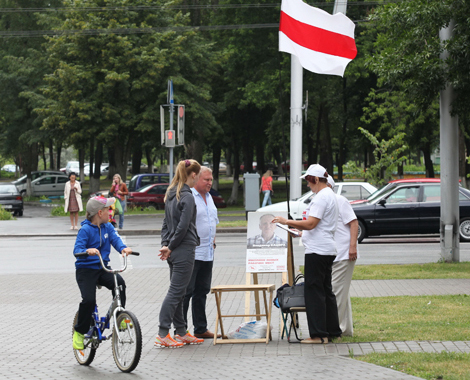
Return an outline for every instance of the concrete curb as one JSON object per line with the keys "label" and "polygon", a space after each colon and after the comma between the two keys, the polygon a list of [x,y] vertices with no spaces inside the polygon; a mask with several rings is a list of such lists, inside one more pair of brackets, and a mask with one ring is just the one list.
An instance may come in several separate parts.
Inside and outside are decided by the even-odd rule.
{"label": "concrete curb", "polygon": [[[76,236],[77,233],[75,232],[51,233],[32,233],[4,234],[0,234],[0,238],[16,238],[39,237],[71,237]],[[134,236],[157,235],[161,235],[161,229],[145,230],[123,230],[119,230],[119,234],[123,236]],[[217,233],[246,233],[248,229],[244,228],[232,227],[234,228],[223,228],[217,229]]]}

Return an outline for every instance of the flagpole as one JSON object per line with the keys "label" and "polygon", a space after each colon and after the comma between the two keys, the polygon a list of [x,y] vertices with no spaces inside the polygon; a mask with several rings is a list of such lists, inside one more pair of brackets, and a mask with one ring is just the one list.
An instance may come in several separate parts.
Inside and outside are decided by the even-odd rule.
{"label": "flagpole", "polygon": [[[303,69],[297,56],[291,54],[291,100],[290,123],[291,136],[290,147],[290,195],[291,199],[300,197],[302,193],[301,180],[300,178],[303,166],[302,163],[302,122],[303,76]],[[347,4],[347,0],[335,0],[333,14],[340,12],[346,15]]]}
{"label": "flagpole", "polygon": [[290,128],[291,133],[290,150],[290,195],[291,199],[300,197],[302,193],[300,175],[301,177],[302,165],[302,103],[303,81],[303,69],[296,55],[291,55],[291,95]]}

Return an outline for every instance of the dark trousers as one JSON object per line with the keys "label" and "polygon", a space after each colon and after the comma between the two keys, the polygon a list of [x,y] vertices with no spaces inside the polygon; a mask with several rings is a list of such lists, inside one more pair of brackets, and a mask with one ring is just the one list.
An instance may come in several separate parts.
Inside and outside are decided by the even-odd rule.
{"label": "dark trousers", "polygon": [[[88,332],[92,315],[96,304],[96,286],[100,285],[112,290],[113,298],[115,294],[114,289],[114,275],[105,271],[102,269],[78,268],[76,271],[76,280],[80,290],[82,298],[82,302],[79,304],[78,319],[75,329],[79,333],[84,334]],[[125,308],[126,300],[126,287],[124,279],[117,273],[118,285],[122,286],[122,291],[120,291],[121,301],[121,305]]]}
{"label": "dark trousers", "polygon": [[335,337],[340,336],[342,332],[339,325],[338,313],[336,299],[332,289],[332,266],[335,256],[328,256],[313,253],[305,255],[305,266],[304,270],[305,276],[305,302],[310,338],[321,337]]}
{"label": "dark trousers", "polygon": [[206,311],[205,313],[207,295],[210,292],[212,275],[213,261],[205,261],[195,260],[195,263],[190,282],[186,290],[183,306],[183,310],[186,326],[188,326],[187,319],[187,315],[190,300],[192,299],[192,317],[194,328],[194,334],[203,334],[208,330],[207,326]]}

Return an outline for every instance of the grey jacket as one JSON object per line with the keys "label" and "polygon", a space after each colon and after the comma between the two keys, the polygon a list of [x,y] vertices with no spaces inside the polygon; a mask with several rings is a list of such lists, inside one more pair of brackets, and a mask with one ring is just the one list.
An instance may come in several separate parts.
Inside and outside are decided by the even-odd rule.
{"label": "grey jacket", "polygon": [[170,190],[165,205],[165,214],[161,234],[162,240],[160,245],[166,246],[171,250],[173,250],[182,244],[197,246],[201,243],[196,228],[196,219],[197,213],[195,201],[193,195],[189,186],[185,184],[181,190],[179,202],[176,197],[176,186]]}

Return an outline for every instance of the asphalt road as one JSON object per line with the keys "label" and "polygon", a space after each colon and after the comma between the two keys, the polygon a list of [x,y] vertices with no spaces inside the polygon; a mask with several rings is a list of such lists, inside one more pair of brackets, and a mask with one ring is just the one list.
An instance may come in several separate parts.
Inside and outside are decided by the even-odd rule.
{"label": "asphalt road", "polygon": [[[32,237],[30,238],[1,238],[2,248],[0,252],[0,274],[53,272],[60,273],[74,271],[74,258],[72,254],[73,246],[75,241],[74,237]],[[359,244],[360,258],[357,265],[378,264],[403,264],[437,262],[440,257],[440,246],[438,240],[434,237],[416,237],[412,238],[401,238],[371,239],[364,244]],[[217,245],[215,267],[241,267],[245,266],[246,234],[226,234],[217,234]],[[132,263],[135,268],[166,268],[167,264],[158,259],[157,252],[160,246],[160,240],[158,236],[124,236],[128,245],[141,253],[141,257],[132,257]],[[303,265],[303,249],[295,240],[294,249],[294,265]],[[461,248],[461,261],[470,261],[470,243],[462,243]],[[119,260],[119,254],[112,255],[112,260]]]}

